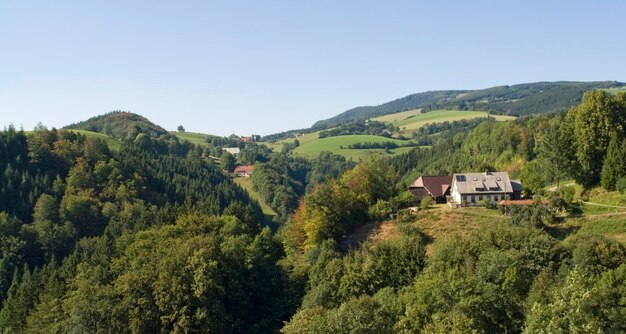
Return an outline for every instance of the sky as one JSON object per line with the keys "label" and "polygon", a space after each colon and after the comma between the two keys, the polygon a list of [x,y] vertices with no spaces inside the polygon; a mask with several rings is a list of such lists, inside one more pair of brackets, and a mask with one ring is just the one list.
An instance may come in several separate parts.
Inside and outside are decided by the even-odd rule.
{"label": "sky", "polygon": [[10,124],[30,130],[38,123],[57,128],[114,110],[129,111],[140,114],[171,131],[182,124],[187,131],[223,135],[267,134],[308,127],[318,120],[325,119],[357,106],[376,105],[417,92],[445,89],[476,89],[529,82],[566,80],[579,81],[606,80],[626,81],[624,21],[626,1],[344,1],[340,0],[266,1],[202,1],[118,0],[98,1],[0,0],[0,127]]}

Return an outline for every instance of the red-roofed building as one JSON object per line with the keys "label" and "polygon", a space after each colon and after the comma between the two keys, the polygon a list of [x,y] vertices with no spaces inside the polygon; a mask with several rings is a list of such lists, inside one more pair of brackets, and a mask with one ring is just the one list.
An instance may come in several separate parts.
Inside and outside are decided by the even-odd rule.
{"label": "red-roofed building", "polygon": [[419,178],[409,187],[409,191],[416,197],[417,201],[420,201],[427,196],[432,198],[435,203],[446,203],[446,196],[450,194],[450,186],[452,182],[452,176],[423,176]]}
{"label": "red-roofed building", "polygon": [[249,177],[252,175],[254,168],[255,167],[251,165],[248,165],[244,166],[237,166],[234,171],[234,174],[239,177]]}

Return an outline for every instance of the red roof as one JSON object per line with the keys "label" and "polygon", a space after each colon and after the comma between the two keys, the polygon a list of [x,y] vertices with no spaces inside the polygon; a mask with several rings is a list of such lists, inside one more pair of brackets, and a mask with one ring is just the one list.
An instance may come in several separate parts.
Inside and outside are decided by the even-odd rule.
{"label": "red roof", "polygon": [[445,195],[449,188],[452,182],[452,176],[422,176],[415,181],[411,186],[411,188],[419,188],[423,187],[434,197],[439,197]]}
{"label": "red roof", "polygon": [[237,166],[234,171],[234,173],[239,173],[252,174],[254,168],[255,167],[251,165],[247,165],[245,166]]}

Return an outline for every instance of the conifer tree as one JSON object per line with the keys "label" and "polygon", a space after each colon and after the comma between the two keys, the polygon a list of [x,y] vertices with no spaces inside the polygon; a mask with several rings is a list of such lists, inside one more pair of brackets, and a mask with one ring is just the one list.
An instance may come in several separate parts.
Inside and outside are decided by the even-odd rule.
{"label": "conifer tree", "polygon": [[607,153],[605,157],[601,175],[601,186],[610,191],[615,190],[616,181],[626,174],[626,158],[624,148],[624,141],[621,135],[615,132],[611,137],[607,149]]}

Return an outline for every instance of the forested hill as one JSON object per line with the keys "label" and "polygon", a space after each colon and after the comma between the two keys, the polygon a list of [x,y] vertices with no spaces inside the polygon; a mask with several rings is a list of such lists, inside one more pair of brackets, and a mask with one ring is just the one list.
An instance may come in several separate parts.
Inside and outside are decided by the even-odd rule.
{"label": "forested hill", "polygon": [[457,90],[431,91],[414,94],[376,106],[365,106],[353,108],[331,118],[316,122],[312,128],[317,129],[332,127],[345,122],[369,118],[413,109],[422,108],[426,110],[445,109],[474,110],[487,111],[494,114],[521,116],[533,114],[549,114],[564,111],[580,103],[584,92],[591,90],[625,86],[625,83],[613,81],[604,81],[600,82],[542,82],[521,84],[510,86],[500,86],[479,90]]}
{"label": "forested hill", "polygon": [[87,120],[69,125],[63,129],[86,130],[101,133],[117,139],[134,139],[138,133],[144,133],[153,138],[169,133],[168,131],[153,123],[143,116],[128,112],[118,111],[114,111],[109,113],[93,117]]}

